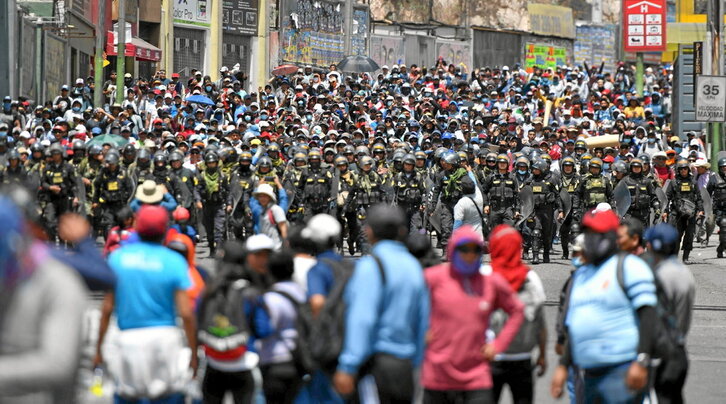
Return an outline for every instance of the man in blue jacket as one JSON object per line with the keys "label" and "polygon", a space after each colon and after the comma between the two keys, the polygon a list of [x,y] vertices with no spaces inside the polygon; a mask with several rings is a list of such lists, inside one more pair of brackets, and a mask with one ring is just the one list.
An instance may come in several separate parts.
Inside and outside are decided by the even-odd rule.
{"label": "man in blue jacket", "polygon": [[[361,258],[356,265],[354,273],[347,286],[344,299],[347,306],[344,344],[334,381],[335,388],[343,395],[351,395],[355,389],[356,376],[360,380],[359,392],[369,394],[377,394],[380,403],[411,403],[414,392],[413,371],[422,361],[424,346],[424,337],[428,327],[429,311],[429,299],[420,264],[409,252],[401,241],[407,233],[407,225],[404,221],[405,215],[398,207],[379,205],[371,209],[365,231],[368,239],[373,246],[372,256]],[[374,383],[376,388],[367,388]]]}

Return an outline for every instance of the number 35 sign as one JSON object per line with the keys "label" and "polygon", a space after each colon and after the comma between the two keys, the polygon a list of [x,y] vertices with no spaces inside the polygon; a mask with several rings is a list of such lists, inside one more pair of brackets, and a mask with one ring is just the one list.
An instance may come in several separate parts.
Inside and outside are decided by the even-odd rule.
{"label": "number 35 sign", "polygon": [[715,76],[697,75],[695,94],[695,117],[697,121],[712,122],[722,122],[726,121],[726,76]]}

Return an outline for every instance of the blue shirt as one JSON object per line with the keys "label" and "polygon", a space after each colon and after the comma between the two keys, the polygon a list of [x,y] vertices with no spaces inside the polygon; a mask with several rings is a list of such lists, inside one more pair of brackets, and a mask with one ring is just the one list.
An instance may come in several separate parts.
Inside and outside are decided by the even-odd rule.
{"label": "blue shirt", "polygon": [[122,246],[110,255],[108,261],[117,278],[115,294],[115,313],[117,317],[118,325],[121,330],[137,328],[161,326],[176,326],[175,292],[191,288],[191,281],[188,274],[188,263],[181,255],[159,244],[141,241]]}
{"label": "blue shirt", "polygon": [[428,291],[424,281],[421,265],[408,251],[402,243],[385,239],[375,244],[372,253],[379,257],[383,263],[386,280],[384,289],[378,267],[373,257],[363,257],[356,264],[355,271],[346,288],[344,299],[347,305],[344,347],[339,359],[338,369],[349,374],[355,374],[366,359],[373,353],[383,353],[390,354],[402,359],[410,359],[416,367],[422,362],[424,347],[424,337],[428,327],[430,305]]}
{"label": "blue shirt", "polygon": [[333,269],[322,259],[328,259],[334,261],[340,261],[344,258],[330,249],[318,255],[316,264],[311,267],[307,274],[308,298],[317,295],[327,296],[333,287],[334,279]]}
{"label": "blue shirt", "polygon": [[586,369],[611,365],[636,359],[639,334],[636,311],[642,306],[655,306],[657,302],[653,273],[646,263],[636,256],[629,255],[625,258],[623,270],[624,288],[627,292],[627,297],[617,278],[617,266],[618,258],[616,254],[598,266],[585,265],[574,273],[568,313],[566,319],[570,340],[570,346],[574,361],[580,367]]}

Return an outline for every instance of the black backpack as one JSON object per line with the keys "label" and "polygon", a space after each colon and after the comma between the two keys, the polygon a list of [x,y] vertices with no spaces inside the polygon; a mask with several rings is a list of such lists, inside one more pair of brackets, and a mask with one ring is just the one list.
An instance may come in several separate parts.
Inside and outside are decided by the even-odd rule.
{"label": "black backpack", "polygon": [[[315,368],[331,373],[337,368],[339,357],[343,349],[345,334],[345,320],[347,308],[344,301],[344,293],[356,262],[349,260],[336,261],[328,259],[321,259],[332,268],[334,277],[334,285],[327,297],[324,305],[317,317],[313,316],[312,311],[309,305],[301,306],[297,325],[300,345],[302,348],[301,357],[308,358],[313,363]],[[381,260],[374,255],[372,256],[376,261],[384,288],[386,283],[386,279]]]}
{"label": "black backpack", "polygon": [[[677,327],[677,322],[673,305],[666,295],[664,287],[658,278],[654,268],[650,264],[649,267],[653,274],[656,289],[657,303],[655,308],[657,317],[656,328],[654,333],[655,337],[653,344],[653,358],[670,358],[676,355],[685,342],[685,338]],[[623,262],[626,254],[620,254],[617,269],[617,278],[620,286],[627,297],[627,291],[625,286]]]}
{"label": "black backpack", "polygon": [[199,342],[208,357],[222,361],[228,361],[238,359],[246,353],[248,344],[251,334],[251,329],[244,312],[244,302],[246,297],[251,296],[253,292],[249,282],[243,279],[238,279],[229,282],[202,299],[199,309],[199,319],[198,336]]}

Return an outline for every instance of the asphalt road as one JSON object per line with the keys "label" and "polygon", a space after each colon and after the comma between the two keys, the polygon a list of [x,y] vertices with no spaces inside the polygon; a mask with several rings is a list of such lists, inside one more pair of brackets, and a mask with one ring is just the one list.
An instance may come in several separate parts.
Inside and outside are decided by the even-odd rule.
{"label": "asphalt road", "polygon": [[[726,259],[717,259],[714,244],[716,237],[711,237],[711,246],[705,248],[697,247],[692,254],[692,264],[688,265],[696,280],[696,307],[688,340],[688,349],[691,362],[685,393],[687,401],[693,403],[722,403],[726,401],[726,360],[726,284]],[[549,332],[549,339],[547,357],[549,366],[546,374],[537,380],[535,391],[535,403],[549,403],[566,402],[566,399],[556,400],[549,397],[549,384],[557,358],[554,352],[555,334],[553,328],[557,309],[554,304],[559,298],[559,292],[571,268],[569,262],[558,259],[561,255],[559,247],[556,244],[552,263],[532,266],[542,279],[547,296],[548,304],[545,309]],[[95,339],[99,305],[97,297],[93,302],[88,317],[88,329],[84,359],[82,363],[83,369],[80,382],[82,392],[86,392],[91,379],[91,373],[88,369]],[[206,268],[214,268],[214,262],[207,257],[208,253],[202,243],[197,254],[199,263]],[[83,403],[111,403],[109,397],[100,399],[85,399]],[[502,403],[512,402],[507,392],[505,392]]]}

